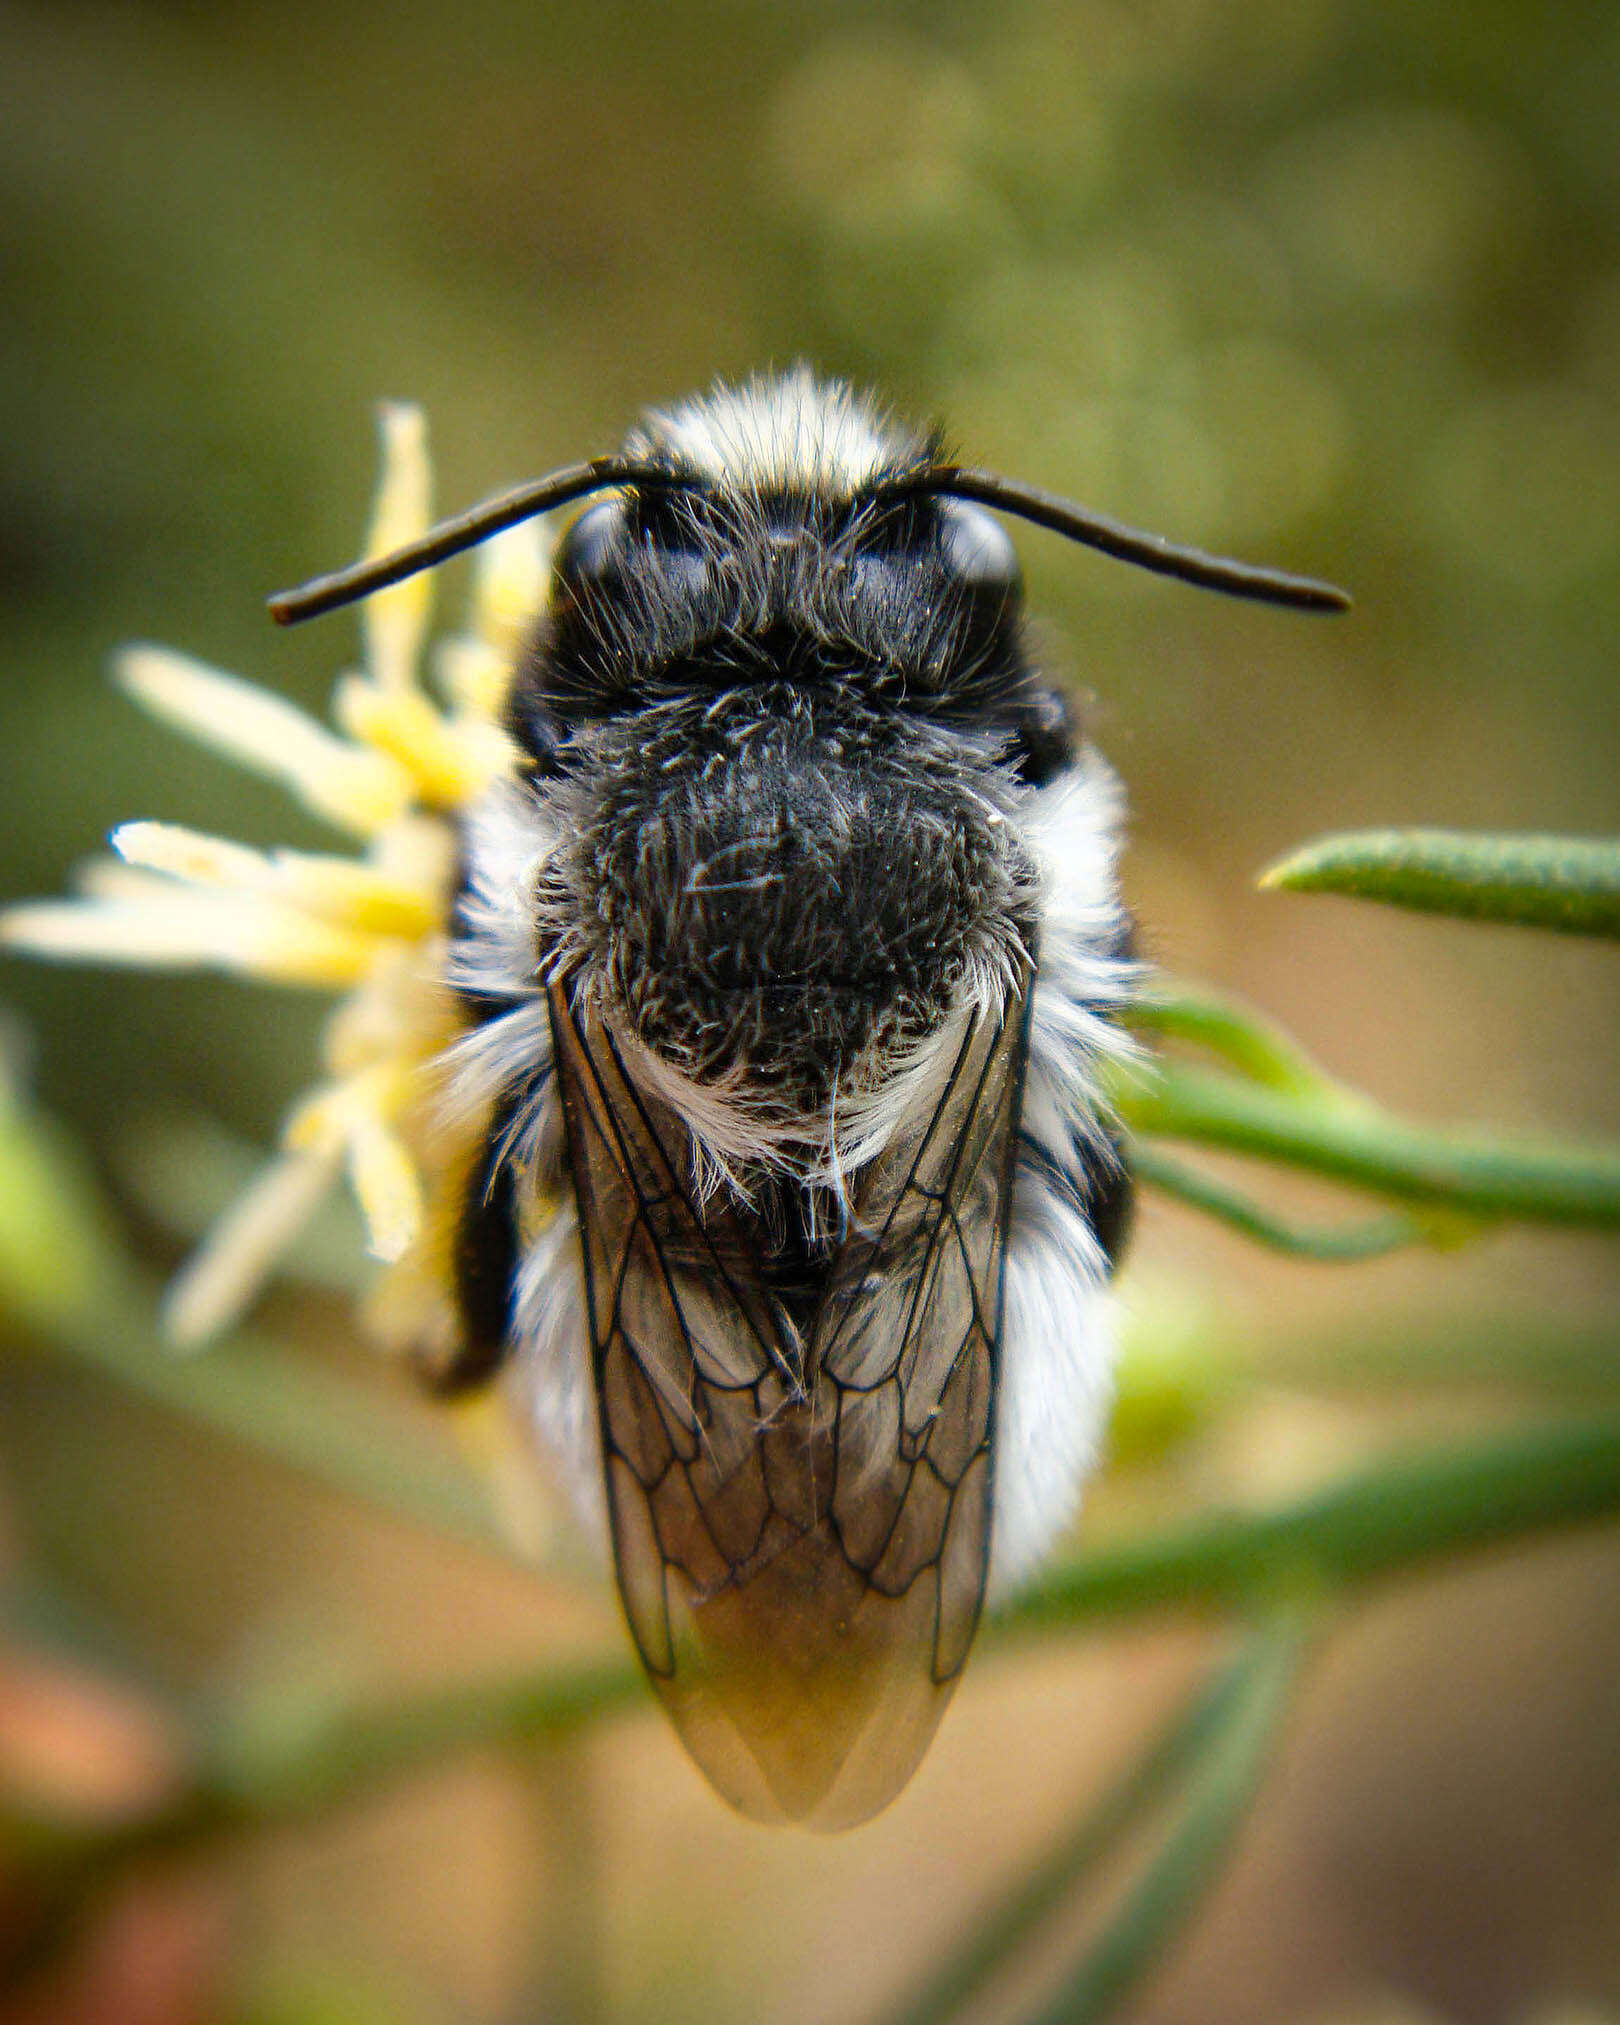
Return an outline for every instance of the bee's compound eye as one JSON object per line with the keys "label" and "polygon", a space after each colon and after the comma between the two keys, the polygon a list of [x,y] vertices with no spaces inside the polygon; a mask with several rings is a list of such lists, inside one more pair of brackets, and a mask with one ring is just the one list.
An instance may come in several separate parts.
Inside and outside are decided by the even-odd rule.
{"label": "bee's compound eye", "polygon": [[938,500],[940,553],[953,578],[969,592],[999,595],[1003,599],[1013,596],[1021,587],[1021,573],[1016,550],[1006,530],[989,512],[973,503],[948,497]]}
{"label": "bee's compound eye", "polygon": [[582,586],[603,586],[616,576],[622,556],[625,532],[625,516],[622,504],[614,498],[593,503],[565,532],[557,549],[555,565],[559,578],[567,584]]}

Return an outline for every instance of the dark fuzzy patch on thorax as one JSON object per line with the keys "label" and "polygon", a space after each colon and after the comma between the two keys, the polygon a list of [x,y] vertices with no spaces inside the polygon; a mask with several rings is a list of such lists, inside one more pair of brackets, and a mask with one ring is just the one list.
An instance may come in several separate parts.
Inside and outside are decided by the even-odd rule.
{"label": "dark fuzzy patch on thorax", "polygon": [[1025,909],[1030,873],[1001,810],[1012,791],[988,744],[866,706],[857,692],[776,681],[686,702],[593,728],[575,747],[576,772],[558,796],[571,821],[541,885],[542,963],[585,960],[604,981],[644,1042],[667,1060],[707,1081],[746,1067],[751,1084],[805,1110],[821,1109],[839,1078],[875,1049],[889,1050],[926,1035],[944,1015],[971,963],[1007,946]]}

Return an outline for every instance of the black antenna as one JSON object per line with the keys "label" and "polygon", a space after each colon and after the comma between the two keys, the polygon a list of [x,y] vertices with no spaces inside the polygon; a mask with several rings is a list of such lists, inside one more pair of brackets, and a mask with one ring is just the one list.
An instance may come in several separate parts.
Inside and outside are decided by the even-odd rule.
{"label": "black antenna", "polygon": [[1235,596],[1311,611],[1337,612],[1351,607],[1349,594],[1327,582],[1215,556],[1130,527],[1041,490],[975,470],[948,466],[920,469],[874,487],[875,496],[888,497],[917,493],[946,494],[1005,511],[1121,560],[1197,585]]}
{"label": "black antenna", "polygon": [[[925,467],[872,486],[866,496],[875,500],[921,494],[955,496],[1004,511],[1131,564],[1229,595],[1311,611],[1343,611],[1351,605],[1349,594],[1327,582],[1211,555],[1131,527],[1038,489],[969,468]],[[619,486],[701,489],[707,479],[611,456],[567,467],[494,497],[434,528],[417,543],[321,577],[268,600],[270,613],[278,624],[293,625],[352,603],[437,564],[522,521],[601,490]]]}
{"label": "black antenna", "polygon": [[680,487],[698,483],[692,477],[611,456],[569,466],[496,496],[454,518],[442,522],[417,541],[394,552],[315,579],[294,590],[276,594],[267,603],[277,624],[294,625],[358,600],[431,567],[513,525],[597,491],[621,485]]}

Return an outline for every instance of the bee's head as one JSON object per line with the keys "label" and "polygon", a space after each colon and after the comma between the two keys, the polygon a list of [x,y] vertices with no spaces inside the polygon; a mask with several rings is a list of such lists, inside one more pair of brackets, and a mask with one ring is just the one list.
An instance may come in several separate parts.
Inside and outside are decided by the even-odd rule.
{"label": "bee's head", "polygon": [[1064,703],[1027,660],[1017,556],[992,507],[1158,572],[1241,596],[1314,610],[1342,609],[1345,595],[1323,584],[1181,548],[1038,490],[946,462],[938,440],[895,427],[867,400],[802,370],[698,397],[644,421],[617,456],[564,468],[440,526],[414,544],[271,601],[279,620],[300,620],[397,581],[534,514],[590,498],[559,546],[549,600],[509,694],[508,717],[550,845],[535,897],[535,959],[543,972],[583,966],[653,1050],[708,1080],[738,1076],[822,1104],[858,1062],[875,1072],[938,1022],[964,989],[995,990],[1027,928],[1031,872],[1017,836],[1020,797],[1053,779],[1074,754]]}
{"label": "bee's head", "polygon": [[1026,765],[1037,765],[1040,719],[1022,642],[1022,580],[1014,544],[983,507],[946,497],[827,493],[786,485],[648,488],[599,500],[576,520],[558,546],[549,601],[511,699],[511,724],[519,742],[540,769],[566,768],[568,743],[579,729],[682,697],[711,698],[750,684],[785,680],[808,691],[838,691],[945,725],[1015,736],[1028,728]]}
{"label": "bee's head", "polygon": [[628,488],[587,507],[561,540],[548,607],[513,694],[509,718],[542,793],[568,816],[542,885],[541,961],[582,960],[646,1046],[693,1077],[775,1090],[784,1108],[820,1113],[843,1077],[881,1078],[885,1064],[938,1025],[964,989],[990,990],[1020,942],[1029,872],[1009,818],[1018,770],[1052,734],[1050,707],[1023,658],[1020,571],[1010,539],[984,509],[960,500],[886,494],[881,487],[927,454],[926,446],[880,428],[866,408],[827,406],[814,429],[784,406],[792,381],[761,414],[711,403],[654,423],[625,453],[661,460],[686,483]]}

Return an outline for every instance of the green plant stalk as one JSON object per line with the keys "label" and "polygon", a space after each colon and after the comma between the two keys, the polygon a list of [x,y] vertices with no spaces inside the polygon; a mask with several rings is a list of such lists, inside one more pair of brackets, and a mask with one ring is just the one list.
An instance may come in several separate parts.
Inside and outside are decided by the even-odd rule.
{"label": "green plant stalk", "polygon": [[53,1319],[48,1335],[54,1347],[128,1391],[383,1510],[467,1543],[509,1555],[514,1551],[497,1527],[487,1484],[436,1430],[389,1400],[386,1389],[355,1384],[267,1338],[239,1332],[200,1355],[180,1357],[162,1335],[155,1320],[160,1288],[154,1278],[121,1261],[104,1271],[96,1297]]}
{"label": "green plant stalk", "polygon": [[1620,1226],[1620,1149],[1525,1141],[1411,1125],[1367,1104],[1305,1101],[1229,1076],[1166,1059],[1128,1077],[1116,1096],[1120,1116],[1133,1135],[1172,1138],[1268,1158],[1410,1202],[1445,1206],[1478,1216],[1604,1227]]}
{"label": "green plant stalk", "polygon": [[1620,1516],[1620,1415],[1545,1423],[1479,1443],[1389,1460],[1272,1511],[1216,1514],[1073,1559],[1000,1608],[990,1622],[1003,1635],[1168,1610],[1224,1611],[1263,1608],[1284,1597],[1322,1595],[1431,1562],[1550,1530]]}
{"label": "green plant stalk", "polygon": [[1034,2015],[1029,2025],[1093,2025],[1110,2016],[1153,1966],[1219,1872],[1262,1781],[1307,1644],[1303,1623],[1287,1615],[1263,1629],[1256,1641],[1241,1694],[1195,1771],[1182,1817],[1141,1878],[1051,2002]]}
{"label": "green plant stalk", "polygon": [[1410,1215],[1399,1211],[1338,1226],[1308,1226],[1290,1223],[1219,1180],[1183,1165],[1147,1142],[1135,1142],[1130,1151],[1130,1166],[1138,1179],[1232,1227],[1275,1251],[1320,1262],[1359,1262],[1432,1241],[1429,1230]]}
{"label": "green plant stalk", "polygon": [[277,1742],[267,1742],[256,1725],[226,1709],[190,1724],[191,1764],[184,1786],[157,1810],[109,1833],[76,1834],[40,1824],[12,1823],[35,1841],[61,1879],[77,1896],[138,1861],[180,1853],[218,1835],[304,1818],[459,1753],[481,1748],[558,1741],[647,1699],[641,1675],[627,1658],[586,1663],[447,1689],[382,1708],[348,1708]]}
{"label": "green plant stalk", "polygon": [[1350,1325],[1329,1325],[1257,1341],[1252,1337],[1230,1353],[1239,1375],[1327,1393],[1373,1387],[1450,1388],[1489,1386],[1613,1405],[1620,1390],[1620,1328],[1611,1323],[1585,1326],[1556,1319],[1466,1315],[1432,1318],[1379,1336]]}
{"label": "green plant stalk", "polygon": [[1258,880],[1263,888],[1340,894],[1448,916],[1591,936],[1620,937],[1620,842],[1545,835],[1478,834],[1432,829],[1350,832],[1313,841],[1267,869]]}
{"label": "green plant stalk", "polygon": [[[1332,1488],[1266,1514],[1221,1516],[1080,1558],[999,1610],[985,1628],[995,1639],[1172,1609],[1245,1611],[1316,1602],[1340,1588],[1511,1539],[1620,1513],[1620,1417],[1542,1427],[1474,1449],[1444,1450],[1371,1468]],[[561,1736],[644,1701],[639,1675],[627,1658],[462,1686],[382,1708],[354,1707],[267,1749],[250,1724],[225,1713],[200,1728],[193,1779],[178,1800],[158,1815],[75,1854],[76,1874],[98,1874],[142,1856],[190,1845],[202,1836],[310,1814],[461,1751]]]}
{"label": "green plant stalk", "polygon": [[450,1753],[518,1743],[557,1742],[604,1718],[639,1704],[651,1707],[641,1674],[627,1655],[444,1689],[388,1707],[341,1709],[312,1731],[271,1745],[227,1713],[206,1726],[195,1785],[218,1825],[249,1826],[319,1811],[351,1795],[434,1764]]}
{"label": "green plant stalk", "polygon": [[1250,1647],[1187,1698],[1126,1771],[990,1910],[975,1928],[888,2018],[885,2025],[943,2025],[960,2012],[1119,1843],[1130,1827],[1175,1788],[1218,1741],[1249,1693],[1262,1654],[1257,1644]]}
{"label": "green plant stalk", "polygon": [[1127,1013],[1131,1026],[1203,1047],[1248,1078],[1264,1086],[1303,1097],[1320,1096],[1339,1088],[1287,1033],[1239,1001],[1155,972]]}
{"label": "green plant stalk", "polygon": [[10,1939],[16,1954],[0,1961],[0,1973],[22,1977],[42,1966],[83,1927],[87,1909],[135,1865],[182,1857],[220,1836],[314,1815],[351,1797],[472,1748],[558,1741],[647,1698],[640,1673],[624,1659],[549,1669],[543,1673],[449,1689],[383,1709],[348,1709],[275,1745],[227,1711],[191,1726],[192,1762],[183,1788],[155,1811],[109,1832],[84,1832],[16,1817],[0,1823],[13,1849],[31,1859],[31,1876],[40,1888],[34,1930]]}

